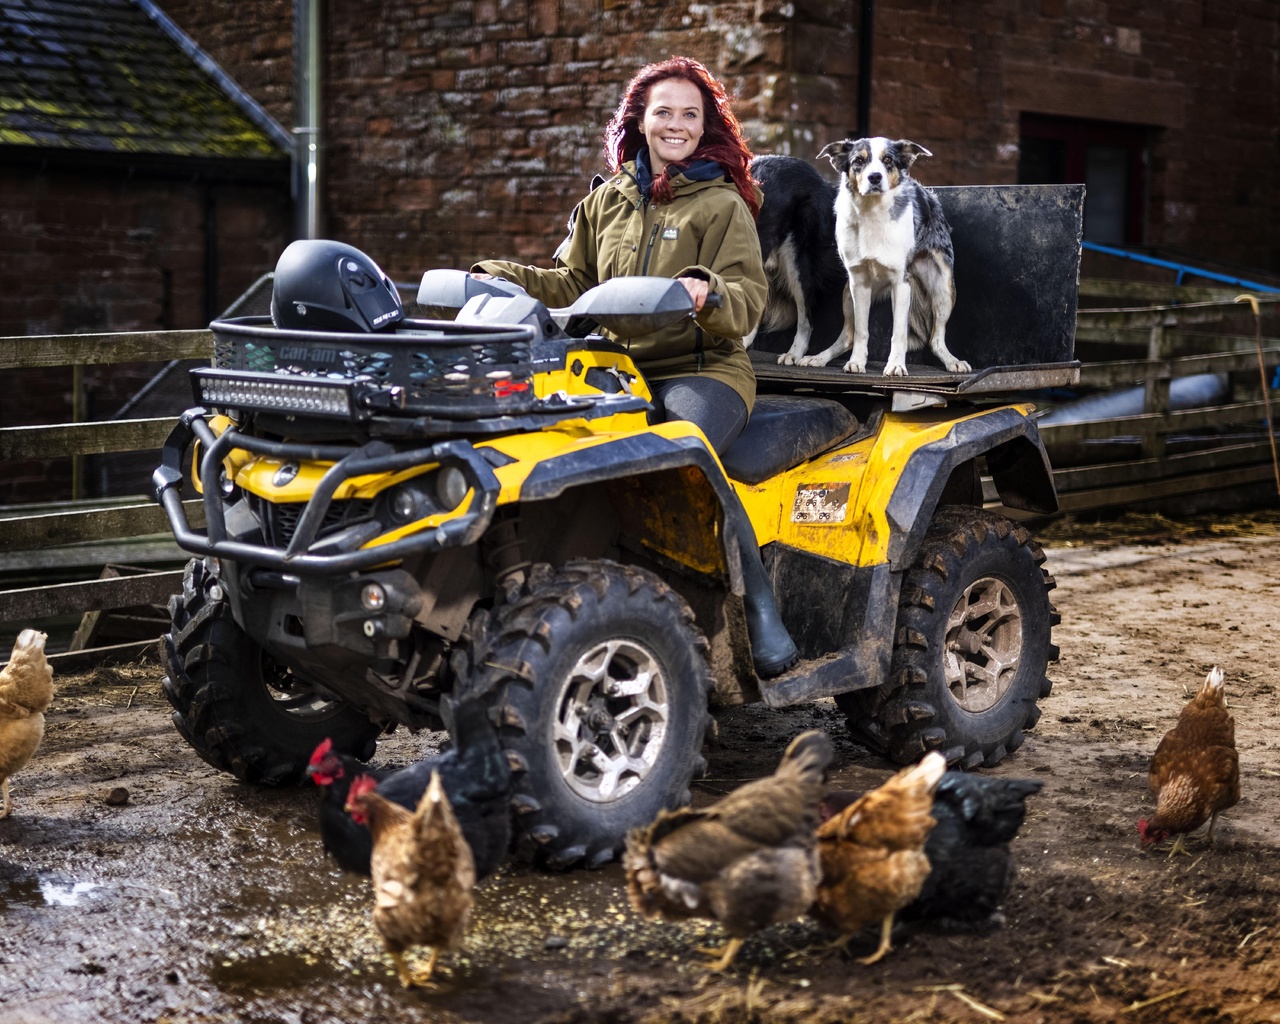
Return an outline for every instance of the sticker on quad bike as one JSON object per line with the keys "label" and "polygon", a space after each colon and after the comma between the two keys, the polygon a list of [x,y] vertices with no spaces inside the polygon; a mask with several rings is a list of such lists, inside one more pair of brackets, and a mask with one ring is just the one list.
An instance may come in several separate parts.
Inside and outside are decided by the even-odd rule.
{"label": "sticker on quad bike", "polygon": [[846,517],[850,488],[850,482],[830,483],[799,484],[796,493],[791,518],[793,523],[812,524],[841,523]]}

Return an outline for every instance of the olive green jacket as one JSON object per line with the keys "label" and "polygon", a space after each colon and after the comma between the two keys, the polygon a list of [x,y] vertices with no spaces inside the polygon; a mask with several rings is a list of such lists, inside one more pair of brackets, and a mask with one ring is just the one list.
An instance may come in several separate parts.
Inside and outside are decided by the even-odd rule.
{"label": "olive green jacket", "polygon": [[640,337],[615,339],[624,344],[647,379],[654,382],[698,373],[729,384],[743,399],[749,412],[754,404],[756,385],[750,360],[741,340],[761,319],[767,292],[757,231],[749,209],[731,180],[692,181],[680,174],[672,180],[674,200],[658,206],[644,200],[635,179],[635,162],[630,162],[586,196],[572,214],[570,234],[556,252],[554,270],[499,260],[482,260],[471,269],[515,282],[552,308],[568,306],[587,289],[616,276],[645,275],[675,278],[685,276],[707,279],[710,292],[724,296],[720,308],[704,308],[697,317]]}

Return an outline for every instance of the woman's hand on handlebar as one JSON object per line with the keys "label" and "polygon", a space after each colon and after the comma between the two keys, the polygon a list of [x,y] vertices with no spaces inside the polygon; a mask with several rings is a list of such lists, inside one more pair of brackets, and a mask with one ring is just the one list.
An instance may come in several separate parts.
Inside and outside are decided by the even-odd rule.
{"label": "woman's hand on handlebar", "polygon": [[709,282],[700,278],[686,277],[681,277],[677,279],[685,288],[693,301],[695,313],[700,312],[703,308],[709,293]]}

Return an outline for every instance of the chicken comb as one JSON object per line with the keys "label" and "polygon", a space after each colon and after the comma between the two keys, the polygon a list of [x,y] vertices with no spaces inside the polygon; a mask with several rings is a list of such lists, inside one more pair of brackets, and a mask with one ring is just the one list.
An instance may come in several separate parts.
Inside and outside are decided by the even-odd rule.
{"label": "chicken comb", "polygon": [[316,766],[333,750],[333,742],[331,738],[327,737],[318,744],[311,756],[309,763],[310,766]]}
{"label": "chicken comb", "polygon": [[361,796],[376,789],[378,783],[374,777],[366,774],[360,774],[352,782],[349,790],[347,803],[350,803]]}

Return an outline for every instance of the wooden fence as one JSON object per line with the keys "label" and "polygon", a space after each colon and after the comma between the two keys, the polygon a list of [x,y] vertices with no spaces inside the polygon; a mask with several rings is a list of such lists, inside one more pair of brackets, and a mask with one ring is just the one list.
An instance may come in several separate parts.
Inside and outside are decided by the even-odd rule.
{"label": "wooden fence", "polygon": [[[30,577],[62,567],[100,560],[95,571],[99,579],[0,590],[0,623],[21,623],[74,615],[91,615],[81,627],[94,623],[99,612],[164,604],[180,588],[181,570],[139,571],[132,561],[154,564],[186,557],[172,541],[164,511],[146,497],[81,501],[57,504],[0,507],[0,573]],[[127,363],[166,363],[174,359],[210,359],[214,340],[208,330],[123,333],[0,338],[0,371],[21,368],[58,367]],[[0,470],[6,461],[159,450],[175,423],[174,417],[0,428]],[[155,641],[129,641],[106,649],[93,647],[93,630],[81,628],[68,653],[53,655],[54,663],[63,670],[90,660],[98,664],[112,656],[134,657]],[[192,523],[203,523],[203,510],[199,501],[185,502]]]}
{"label": "wooden fence", "polygon": [[[1077,314],[1076,351],[1082,362],[1078,389],[1112,393],[1119,389],[1142,387],[1139,411],[1058,423],[1051,414],[1040,430],[1053,461],[1062,510],[1068,512],[1167,501],[1174,498],[1233,490],[1260,484],[1269,485],[1272,499],[1280,488],[1280,473],[1274,460],[1274,437],[1269,431],[1271,378],[1280,360],[1280,295],[1257,295],[1251,303],[1238,301],[1238,293],[1206,288],[1176,288],[1118,282],[1082,282],[1081,298],[1159,300],[1159,304],[1083,307]],[[1177,409],[1170,402],[1174,381],[1205,374],[1226,374],[1224,394],[1209,404]],[[1112,455],[1092,462],[1086,456],[1090,446]],[[1125,438],[1133,454],[1123,452],[1123,445],[1099,443]],[[1252,326],[1252,333],[1238,333],[1241,321]]]}
{"label": "wooden fence", "polygon": [[[1144,388],[1140,412],[1041,426],[1053,463],[1063,511],[1079,511],[1264,484],[1279,476],[1274,461],[1265,378],[1280,361],[1280,338],[1276,338],[1280,296],[1259,296],[1258,316],[1222,291],[1110,282],[1082,282],[1081,300],[1117,299],[1127,304],[1080,309],[1077,324],[1077,355],[1087,348],[1092,358],[1083,358],[1079,389],[1103,392],[1136,384]],[[165,603],[180,585],[181,570],[145,568],[186,559],[171,539],[164,513],[142,496],[0,508],[0,625],[65,616],[85,616],[68,653],[57,655],[65,667],[142,653],[155,639],[95,647],[95,625],[102,613]],[[206,330],[0,338],[0,370],[210,358],[213,335]],[[6,461],[158,450],[174,424],[172,416],[115,421],[0,428],[0,471]],[[1228,374],[1232,383],[1229,398],[1205,408],[1172,409],[1169,388],[1178,378],[1207,373]],[[3,589],[18,569],[32,576],[71,564],[97,579]],[[1135,452],[1117,461],[1081,461],[1080,452],[1119,437]],[[196,526],[204,521],[200,502],[187,501],[188,519]],[[1223,329],[1244,317],[1254,323],[1253,334]]]}

